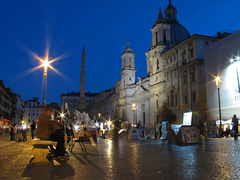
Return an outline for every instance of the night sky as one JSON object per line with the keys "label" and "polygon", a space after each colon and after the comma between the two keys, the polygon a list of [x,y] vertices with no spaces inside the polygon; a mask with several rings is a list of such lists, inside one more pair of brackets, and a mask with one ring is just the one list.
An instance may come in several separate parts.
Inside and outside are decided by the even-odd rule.
{"label": "night sky", "polygon": [[[168,0],[101,0],[72,0],[68,1],[64,0],[1,0],[0,3],[0,42],[1,61],[0,80],[3,80],[6,87],[10,87],[16,94],[20,94],[25,102],[33,97],[39,97],[42,103],[43,91],[43,67],[30,73],[31,69],[39,65],[39,61],[31,55],[31,51],[41,57],[45,57],[45,51],[48,46],[50,47],[50,60],[63,55],[64,58],[51,64],[62,74],[60,75],[49,68],[48,72],[46,91],[46,103],[56,102],[60,104],[60,95],[72,91],[79,91],[80,87],[80,77],[81,55],[83,46],[85,46],[86,58],[86,75],[85,90],[96,93],[114,87],[114,83],[120,80],[121,64],[121,56],[126,46],[127,39],[130,43],[130,47],[135,51],[136,77],[145,77],[147,72],[145,52],[149,51],[151,42],[151,29],[158,15],[159,6],[164,11],[168,4]],[[214,36],[219,31],[233,32],[240,29],[240,15],[239,10],[240,4],[240,0],[203,0],[199,1],[185,0],[172,0],[172,4],[176,7],[178,12],[177,16],[179,23],[186,27],[189,31],[191,35],[196,34]]]}

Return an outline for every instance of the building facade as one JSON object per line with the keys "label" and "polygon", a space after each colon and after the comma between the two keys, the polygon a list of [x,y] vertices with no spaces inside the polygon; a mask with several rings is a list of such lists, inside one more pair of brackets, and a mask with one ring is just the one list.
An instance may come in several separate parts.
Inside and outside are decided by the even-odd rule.
{"label": "building facade", "polygon": [[[113,116],[118,119],[135,125],[139,120],[145,127],[153,126],[164,121],[171,121],[172,123],[183,124],[183,114],[186,112],[193,112],[192,124],[196,124],[200,121],[206,119],[205,112],[207,110],[206,87],[205,73],[204,56],[204,46],[212,44],[220,39],[219,37],[212,37],[195,34],[191,36],[187,29],[178,22],[177,17],[177,10],[170,2],[164,12],[166,16],[159,8],[158,17],[151,30],[152,34],[152,38],[150,50],[145,53],[147,61],[147,77],[139,77],[137,83],[135,76],[136,71],[135,66],[135,55],[128,42],[126,47],[121,57],[122,63],[121,80],[115,83],[115,95],[111,95],[113,103],[111,109],[115,108]],[[102,103],[98,105],[98,108],[106,102],[102,98]]]}
{"label": "building facade", "polygon": [[30,126],[34,121],[36,124],[39,118],[43,112],[43,107],[38,100],[40,99],[36,97],[34,97],[30,100],[27,100],[25,103],[25,107],[23,126],[26,128],[30,128]]}
{"label": "building facade", "polygon": [[[239,119],[240,115],[240,83],[239,79],[240,75],[240,40],[240,30],[234,33],[227,36],[211,45],[206,46],[204,50],[205,61],[206,67],[206,75],[207,103],[208,109],[207,113],[209,121],[214,120],[220,120],[219,106],[221,111],[221,119],[223,122],[229,120],[231,125],[231,119],[235,113]],[[220,77],[219,94],[218,98],[218,88],[216,85],[216,77]],[[220,102],[218,101],[220,96]]]}
{"label": "building facade", "polygon": [[13,93],[13,92],[10,88],[6,88],[2,80],[0,80],[0,124],[5,125],[14,124],[15,119],[16,105],[17,101],[16,97],[17,95]]}
{"label": "building facade", "polygon": [[[74,114],[75,110],[79,110],[79,105],[80,93],[78,92],[69,92],[65,94],[62,94],[61,97],[61,109],[63,113],[66,113],[66,105],[65,105],[67,102],[68,108],[69,110],[72,117],[73,117],[73,112]],[[85,92],[86,109],[87,113],[89,110],[89,106],[95,104],[95,97],[97,94],[98,93],[93,93],[87,92],[86,94]]]}
{"label": "building facade", "polygon": [[23,115],[24,117],[24,106],[25,108],[24,102],[21,97],[22,96],[18,95],[16,97],[17,101],[16,105],[15,120],[15,124],[18,125],[22,125]]}

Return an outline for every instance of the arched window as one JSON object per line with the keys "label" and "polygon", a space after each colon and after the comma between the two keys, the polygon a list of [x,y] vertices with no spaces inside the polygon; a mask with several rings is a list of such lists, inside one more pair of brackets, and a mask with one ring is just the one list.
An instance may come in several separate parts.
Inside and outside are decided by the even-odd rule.
{"label": "arched window", "polygon": [[171,101],[171,107],[175,106],[174,105],[174,91],[172,89],[170,93]]}

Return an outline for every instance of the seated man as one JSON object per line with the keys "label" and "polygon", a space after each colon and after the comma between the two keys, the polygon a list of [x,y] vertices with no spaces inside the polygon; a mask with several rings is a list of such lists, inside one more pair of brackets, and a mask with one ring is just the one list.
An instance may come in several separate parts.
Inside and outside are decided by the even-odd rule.
{"label": "seated man", "polygon": [[60,158],[60,157],[65,155],[65,147],[64,145],[65,141],[64,137],[65,135],[64,131],[63,126],[61,123],[57,123],[56,125],[55,123],[55,127],[54,129],[52,134],[51,132],[50,139],[50,140],[55,141],[57,141],[57,145],[56,149],[54,153],[54,157],[59,158]]}

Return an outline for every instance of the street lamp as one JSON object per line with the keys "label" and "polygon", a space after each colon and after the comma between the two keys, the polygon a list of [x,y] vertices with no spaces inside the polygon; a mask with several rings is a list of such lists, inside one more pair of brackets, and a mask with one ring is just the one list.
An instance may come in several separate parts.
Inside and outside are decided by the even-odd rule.
{"label": "street lamp", "polygon": [[218,91],[218,98],[219,108],[219,112],[220,126],[220,132],[222,132],[222,127],[221,114],[221,110],[220,95],[220,82],[221,80],[219,76],[215,78],[216,84]]}
{"label": "street lamp", "polygon": [[62,113],[60,114],[61,120],[62,123],[63,121],[64,116],[65,117],[64,113]]}
{"label": "street lamp", "polygon": [[[135,118],[134,113],[135,115],[135,112],[137,109],[136,103],[134,101],[132,104],[133,118]],[[136,120],[136,125],[137,123],[137,118]]]}
{"label": "street lamp", "polygon": [[44,67],[44,83],[43,98],[43,111],[45,111],[45,94],[46,84],[47,70],[50,65],[50,61],[49,63],[48,58],[46,58],[44,62],[42,59],[42,64],[43,62],[42,66]]}

